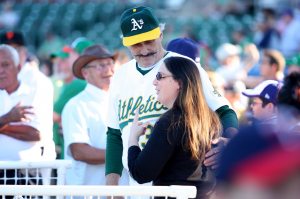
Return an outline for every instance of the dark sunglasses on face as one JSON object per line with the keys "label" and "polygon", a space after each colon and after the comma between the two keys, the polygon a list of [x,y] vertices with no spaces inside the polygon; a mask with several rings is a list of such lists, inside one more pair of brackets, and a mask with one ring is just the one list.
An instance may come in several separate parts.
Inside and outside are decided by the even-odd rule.
{"label": "dark sunglasses on face", "polygon": [[161,79],[169,77],[172,77],[174,75],[169,75],[163,76],[159,71],[156,75],[156,80],[160,81]]}

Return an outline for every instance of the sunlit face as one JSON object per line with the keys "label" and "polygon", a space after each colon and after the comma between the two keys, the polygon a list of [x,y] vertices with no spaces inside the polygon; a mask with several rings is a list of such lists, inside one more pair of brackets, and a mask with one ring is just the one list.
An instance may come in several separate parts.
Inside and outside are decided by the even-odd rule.
{"label": "sunlit face", "polygon": [[139,43],[136,44],[128,47],[132,55],[135,59],[139,65],[139,66],[144,67],[148,67],[153,65],[159,61],[163,56],[162,37],[161,35],[158,39],[146,41]]}
{"label": "sunlit face", "polygon": [[273,67],[270,63],[270,61],[268,57],[264,56],[262,59],[262,61],[260,67],[260,72],[261,76],[266,77],[273,76],[275,72],[276,72],[275,67]]}
{"label": "sunlit face", "polygon": [[6,90],[9,93],[13,92],[19,83],[18,82],[17,76],[19,70],[17,65],[16,67],[11,56],[8,52],[4,50],[0,50],[0,89]]}
{"label": "sunlit face", "polygon": [[169,108],[171,108],[178,95],[180,87],[179,82],[173,78],[172,74],[167,69],[164,63],[160,66],[160,67],[159,71],[153,83],[154,84],[157,95],[157,99],[160,103]]}
{"label": "sunlit face", "polygon": [[95,86],[104,90],[108,90],[110,85],[111,79],[114,73],[114,68],[115,68],[113,59],[111,58],[105,58],[103,59],[99,59],[92,61],[85,66],[82,70],[82,73],[87,82]]}
{"label": "sunlit face", "polygon": [[57,72],[59,76],[60,77],[67,81],[72,79],[73,77],[72,66],[75,61],[78,57],[79,55],[77,53],[73,52],[69,52],[69,57],[66,58],[62,58],[58,57],[56,62]]}
{"label": "sunlit face", "polygon": [[[255,118],[259,120],[263,120],[273,115],[274,113],[274,111],[272,104],[270,103],[263,107],[263,103],[261,99],[257,97],[254,97],[252,100],[251,104],[251,108],[254,119]],[[270,107],[271,105],[272,107]]]}

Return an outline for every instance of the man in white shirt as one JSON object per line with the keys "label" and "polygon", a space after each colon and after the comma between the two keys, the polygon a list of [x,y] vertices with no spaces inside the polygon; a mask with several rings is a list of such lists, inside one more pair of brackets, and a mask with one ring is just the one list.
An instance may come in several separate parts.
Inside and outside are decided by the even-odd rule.
{"label": "man in white shirt", "polygon": [[13,47],[17,50],[19,56],[20,64],[20,70],[18,74],[18,78],[20,81],[28,86],[32,93],[33,103],[37,104],[39,108],[36,110],[38,112],[41,130],[41,139],[43,151],[43,160],[53,160],[56,158],[55,147],[53,140],[53,134],[52,130],[53,122],[53,86],[51,80],[47,77],[39,70],[38,63],[33,59],[28,56],[24,35],[20,32],[16,31],[9,31],[7,32],[3,32],[0,36],[0,43],[7,44]]}
{"label": "man in white shirt", "polygon": [[73,63],[73,72],[76,77],[87,81],[87,85],[85,89],[69,101],[64,108],[62,114],[62,125],[64,134],[65,158],[73,161],[72,168],[67,170],[66,181],[67,184],[85,185],[105,185],[105,156],[106,142],[107,120],[108,96],[108,91],[111,79],[114,73],[114,62],[116,55],[112,54],[102,46],[98,45],[94,45],[87,48],[79,58]]}
{"label": "man in white shirt", "polygon": [[[42,159],[42,146],[40,142],[41,136],[40,132],[42,127],[39,114],[36,110],[40,109],[34,100],[34,95],[31,89],[25,84],[18,80],[18,75],[20,68],[19,56],[16,50],[12,47],[8,45],[2,44],[0,47],[0,121],[0,160],[24,160],[29,161]],[[0,172],[0,179],[1,177],[1,171]]]}

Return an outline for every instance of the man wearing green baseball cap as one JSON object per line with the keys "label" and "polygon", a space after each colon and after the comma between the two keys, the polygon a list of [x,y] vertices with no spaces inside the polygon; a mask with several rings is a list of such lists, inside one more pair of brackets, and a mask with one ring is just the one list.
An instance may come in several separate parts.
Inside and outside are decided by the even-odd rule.
{"label": "man wearing green baseball cap", "polygon": [[[151,130],[159,116],[168,110],[156,101],[156,92],[152,83],[156,76],[160,66],[165,58],[173,56],[184,56],[173,52],[169,52],[164,49],[162,44],[163,34],[159,24],[158,20],[150,8],[142,6],[126,10],[121,16],[121,29],[123,36],[123,45],[128,47],[134,59],[125,64],[116,72],[112,81],[110,93],[110,100],[108,124],[106,160],[106,175],[107,185],[116,185],[122,172],[123,166],[128,170],[127,160],[128,144],[128,140],[133,119],[136,111],[139,111],[139,121],[142,123],[151,123],[145,130],[145,135],[140,138],[139,143],[140,147],[144,147],[151,133]],[[237,132],[238,123],[236,114],[233,110],[229,108],[227,101],[213,88],[206,72],[199,66],[200,73],[205,97],[209,107],[219,115],[222,122],[225,136],[229,137]],[[216,155],[221,147],[217,147],[206,153],[205,166],[215,169]],[[130,178],[130,184],[137,184],[134,179]],[[213,142],[219,143],[219,146],[224,143],[218,140]],[[156,164],[154,162],[148,164]]]}
{"label": "man wearing green baseball cap", "polygon": [[73,97],[83,90],[86,86],[86,81],[74,77],[72,70],[72,66],[75,61],[83,51],[85,49],[94,43],[84,37],[80,37],[75,39],[70,46],[66,45],[60,50],[51,54],[51,58],[55,58],[55,64],[57,75],[53,80],[55,91],[54,111],[53,116],[54,125],[53,129],[54,133],[54,138],[59,159],[63,159],[64,155],[63,137],[60,132],[61,120],[61,114],[63,109],[65,105],[69,100],[69,99]]}

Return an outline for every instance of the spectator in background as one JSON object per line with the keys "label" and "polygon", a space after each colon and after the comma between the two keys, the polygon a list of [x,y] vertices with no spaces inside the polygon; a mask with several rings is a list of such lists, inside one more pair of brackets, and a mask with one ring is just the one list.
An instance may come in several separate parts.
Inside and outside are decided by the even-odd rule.
{"label": "spectator in background", "polygon": [[13,30],[19,22],[20,18],[17,12],[13,10],[13,2],[11,1],[5,1],[2,5],[2,10],[0,13],[0,29],[5,30]]}
{"label": "spectator in background", "polygon": [[278,128],[285,131],[290,132],[295,132],[300,134],[300,73],[292,73],[285,77],[283,85],[279,92],[278,97],[278,105],[279,119]]}
{"label": "spectator in background", "polygon": [[250,42],[249,38],[247,38],[246,32],[242,29],[241,28],[239,29],[233,30],[232,34],[231,32],[233,44],[236,45],[240,46],[242,50],[243,49],[248,45],[251,43]]}
{"label": "spectator in background", "polygon": [[286,59],[290,58],[294,56],[300,52],[300,33],[299,35],[300,29],[300,21],[294,17],[294,14],[292,9],[287,9],[282,12],[282,13],[277,25],[277,29],[280,35],[280,43],[279,50],[280,50]]}
{"label": "spectator in background", "polygon": [[260,66],[260,76],[256,77],[248,77],[245,81],[246,86],[252,88],[254,87],[260,83],[265,80],[273,80],[282,81],[284,76],[285,63],[285,59],[282,54],[279,51],[271,49],[267,49],[263,51],[263,54]]}
{"label": "spectator in background", "polygon": [[80,53],[87,47],[92,45],[92,42],[85,40],[80,39],[74,41],[71,46],[66,46],[58,52],[51,54],[51,57],[55,59],[55,63],[57,68],[58,76],[62,78],[63,82],[59,92],[60,93],[57,99],[54,104],[54,113],[53,117],[54,125],[54,139],[56,143],[57,149],[56,149],[60,156],[59,158],[63,159],[64,154],[63,149],[64,149],[63,142],[63,133],[61,130],[61,114],[65,105],[69,100],[80,92],[84,89],[86,85],[85,81],[81,79],[77,79],[74,75],[72,71],[72,66],[74,62],[79,56]]}
{"label": "spectator in background", "polygon": [[26,44],[24,36],[21,32],[15,31],[9,31],[7,32],[3,32],[0,36],[0,43],[8,44],[13,47],[18,51],[21,69],[18,75],[19,80],[23,83],[29,86],[33,93],[34,97],[34,103],[39,104],[39,108],[37,110],[41,124],[41,142],[43,142],[44,151],[43,156],[44,160],[53,160],[56,158],[55,147],[53,140],[53,133],[52,128],[53,124],[52,115],[53,111],[51,107],[53,107],[53,86],[49,78],[44,75],[39,69],[39,64],[37,59],[31,59],[36,57],[32,55],[30,59],[29,53],[26,47]]}
{"label": "spectator in background", "polygon": [[258,13],[257,18],[257,20],[254,35],[254,41],[257,46],[259,50],[268,49],[278,49],[279,47],[278,42],[279,44],[279,34],[275,28],[276,20],[276,12],[274,9],[270,8],[264,8]]}
{"label": "spectator in background", "polygon": [[186,56],[192,58],[196,63],[200,63],[201,67],[203,67],[206,71],[212,70],[215,65],[212,58],[211,57],[211,50],[208,45],[203,42],[198,43],[194,40],[190,38],[186,37],[179,37],[169,41],[166,47],[166,50],[169,51],[175,52]]}
{"label": "spectator in background", "polygon": [[87,48],[86,48],[82,55],[77,58],[73,65],[73,70],[74,76],[80,79],[86,80],[87,84],[86,88],[81,92],[69,100],[65,106],[62,113],[62,124],[64,140],[65,154],[65,159],[73,160],[72,167],[66,171],[66,183],[70,185],[105,185],[105,157],[106,141],[107,123],[108,93],[111,79],[114,73],[114,60],[116,60],[116,54],[111,53],[101,45],[93,45]]}
{"label": "spectator in background", "polygon": [[263,77],[263,80],[273,80],[282,81],[284,76],[285,60],[285,59],[281,53],[279,51],[275,50],[264,50],[263,54],[262,61],[260,68],[260,72],[262,77]]}
{"label": "spectator in background", "polygon": [[186,56],[189,57],[195,61],[195,62],[200,63],[200,58],[199,45],[193,40],[189,38],[178,38],[171,40],[167,45],[166,50],[169,51],[175,52]]}
{"label": "spectator in background", "polygon": [[241,52],[241,48],[232,44],[228,43],[223,44],[217,48],[216,53],[216,57],[219,62],[220,66],[216,69],[216,73],[223,77],[226,83],[228,83],[244,78],[246,74],[245,73],[241,64],[241,60],[240,56]]}
{"label": "spectator in background", "polygon": [[[20,63],[17,51],[9,45],[1,44],[0,47],[0,123],[0,160],[4,161],[11,160],[37,161],[42,160],[43,150],[44,145],[41,141],[44,133],[44,129],[39,110],[43,105],[40,101],[38,104],[35,100],[35,93],[29,86],[23,82],[18,80],[18,74],[20,70]],[[5,172],[0,169],[0,178],[7,177],[13,178],[13,180],[9,180],[4,184],[17,184],[14,179],[15,176],[20,175],[15,173],[15,170],[9,170]]]}
{"label": "spectator in background", "polygon": [[42,73],[46,75],[46,76],[50,78],[52,77],[54,73],[53,68],[53,64],[50,59],[46,60],[45,60],[40,63],[40,69]]}
{"label": "spectator in background", "polygon": [[53,32],[52,31],[48,31],[50,32],[47,32],[42,42],[37,51],[37,54],[42,61],[47,60],[48,60],[52,52],[56,51],[55,50],[63,48],[63,39],[61,38]]}
{"label": "spectator in background", "polygon": [[244,54],[245,54],[243,59],[241,59],[241,57],[242,49],[238,46],[228,43],[224,43],[217,48],[216,53],[216,57],[219,63],[219,67],[216,69],[216,73],[223,77],[226,83],[230,83],[235,81],[238,80],[242,80],[246,79],[247,75],[247,73],[251,67],[253,67],[258,61],[259,57],[259,53],[255,45],[254,44],[250,44],[246,46],[245,45]]}
{"label": "spectator in background", "polygon": [[277,122],[277,97],[279,89],[279,82],[274,80],[266,80],[258,85],[253,89],[248,89],[242,92],[242,94],[250,98],[251,100],[250,104],[253,118],[255,123],[253,124],[274,126]]}
{"label": "spectator in background", "polygon": [[244,83],[239,80],[228,84],[227,83],[224,87],[224,96],[229,102],[237,114],[239,121],[240,125],[241,124],[245,122],[245,112],[247,108],[248,100],[242,93],[246,88]]}

